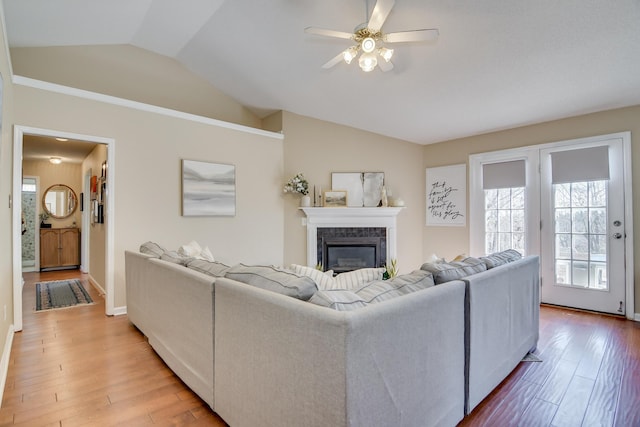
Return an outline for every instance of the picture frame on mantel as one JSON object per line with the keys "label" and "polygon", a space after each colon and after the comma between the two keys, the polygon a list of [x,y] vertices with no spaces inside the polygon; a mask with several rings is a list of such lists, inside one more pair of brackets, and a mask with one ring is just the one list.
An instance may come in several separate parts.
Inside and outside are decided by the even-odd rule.
{"label": "picture frame on mantel", "polygon": [[324,202],[324,207],[348,207],[348,192],[344,190],[330,190],[324,192],[323,196]]}
{"label": "picture frame on mantel", "polygon": [[348,207],[377,207],[381,199],[381,191],[384,184],[384,180],[385,176],[384,172],[332,172],[332,189],[342,189],[348,192]]}

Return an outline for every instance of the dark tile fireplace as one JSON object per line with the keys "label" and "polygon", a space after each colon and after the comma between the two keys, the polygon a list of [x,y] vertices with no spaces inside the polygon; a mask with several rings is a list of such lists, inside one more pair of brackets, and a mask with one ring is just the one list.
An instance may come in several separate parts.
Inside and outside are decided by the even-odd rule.
{"label": "dark tile fireplace", "polygon": [[330,227],[317,229],[317,262],[322,265],[324,271],[333,270],[336,274],[361,268],[380,267],[386,265],[387,244],[386,227]]}

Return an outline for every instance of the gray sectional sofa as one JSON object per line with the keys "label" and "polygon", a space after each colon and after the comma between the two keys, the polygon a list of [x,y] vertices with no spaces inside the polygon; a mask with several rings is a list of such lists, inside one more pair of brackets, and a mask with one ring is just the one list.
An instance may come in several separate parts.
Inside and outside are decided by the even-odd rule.
{"label": "gray sectional sofa", "polygon": [[210,265],[206,262],[125,251],[129,319],[149,338],[149,343],[176,374],[231,426],[454,426],[501,382],[537,342],[539,302],[538,258],[533,256],[520,259],[482,260],[485,271],[472,259],[448,267],[424,265],[423,270],[388,281],[375,281],[354,292],[314,292],[314,280],[270,267]]}

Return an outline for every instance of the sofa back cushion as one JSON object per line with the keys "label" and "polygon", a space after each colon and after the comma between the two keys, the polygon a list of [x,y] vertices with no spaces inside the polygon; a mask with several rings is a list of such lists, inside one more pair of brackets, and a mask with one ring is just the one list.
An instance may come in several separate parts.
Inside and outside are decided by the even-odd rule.
{"label": "sofa back cushion", "polygon": [[290,270],[286,270],[272,266],[251,266],[239,264],[232,267],[225,273],[225,277],[254,286],[303,300],[308,300],[317,291],[317,287],[315,283],[311,278],[299,275]]}
{"label": "sofa back cushion", "polygon": [[222,263],[218,262],[212,262],[201,259],[193,259],[187,263],[187,267],[189,268],[214,277],[224,277],[226,273],[230,267]]}
{"label": "sofa back cushion", "polygon": [[160,259],[166,261],[185,266],[194,259],[194,258],[181,255],[176,251],[165,251],[160,257]]}
{"label": "sofa back cushion", "polygon": [[319,289],[325,289],[330,288],[333,282],[333,271],[324,272],[311,267],[296,264],[292,264],[290,269],[297,274],[302,276],[306,276],[312,279],[316,284]]}
{"label": "sofa back cushion", "polygon": [[471,257],[468,257],[461,261],[456,261],[437,263],[425,263],[421,266],[421,270],[429,272],[433,275],[435,284],[439,284],[454,280],[458,280],[470,275],[484,271],[487,269],[486,263],[479,259]]}
{"label": "sofa back cushion", "polygon": [[511,262],[522,258],[522,254],[514,249],[509,249],[504,251],[491,254],[480,258],[486,265],[487,269],[489,269]]}

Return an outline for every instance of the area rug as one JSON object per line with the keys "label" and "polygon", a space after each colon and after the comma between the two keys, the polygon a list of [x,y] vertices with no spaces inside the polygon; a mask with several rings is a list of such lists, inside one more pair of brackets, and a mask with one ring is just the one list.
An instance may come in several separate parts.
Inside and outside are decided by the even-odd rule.
{"label": "area rug", "polygon": [[89,305],[94,303],[90,296],[79,280],[76,279],[66,280],[43,282],[36,283],[36,311],[40,311],[72,307],[82,305]]}
{"label": "area rug", "polygon": [[537,356],[531,353],[527,353],[522,360],[524,362],[542,362],[542,359],[541,359]]}

